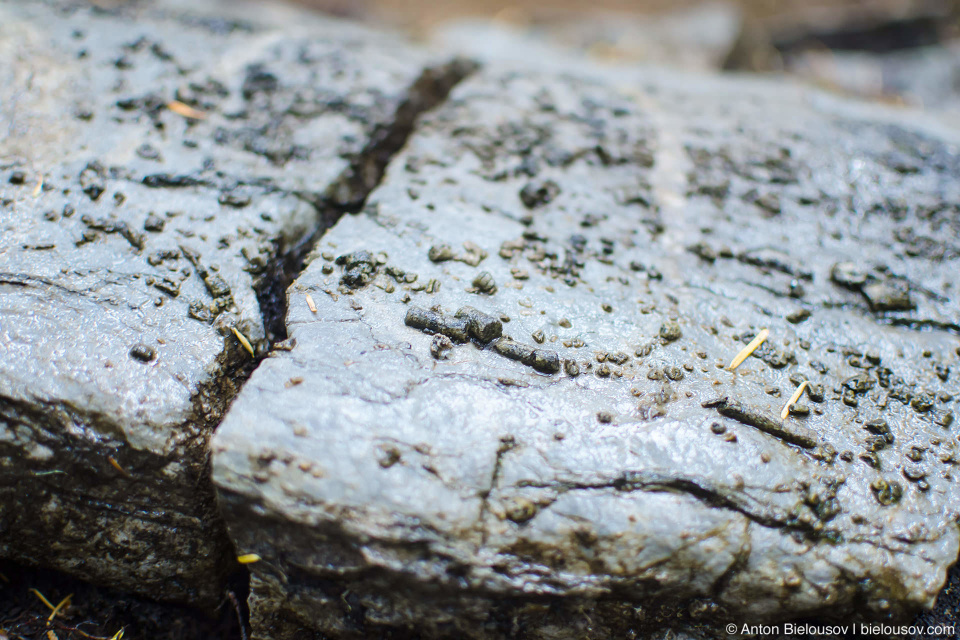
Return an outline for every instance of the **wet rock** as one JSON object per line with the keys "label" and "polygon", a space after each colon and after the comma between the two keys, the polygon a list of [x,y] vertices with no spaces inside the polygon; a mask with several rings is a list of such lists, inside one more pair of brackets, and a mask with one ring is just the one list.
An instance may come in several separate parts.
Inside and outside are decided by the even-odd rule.
{"label": "wet rock", "polygon": [[106,188],[106,172],[103,166],[97,162],[93,162],[87,164],[80,174],[79,179],[79,183],[82,190],[85,193],[94,201],[97,201]]}
{"label": "wet rock", "polygon": [[442,334],[436,334],[431,342],[430,350],[431,354],[435,359],[440,360],[446,359],[448,357],[448,353],[453,347],[453,342],[446,336]]}
{"label": "wet rock", "polygon": [[449,260],[457,260],[474,267],[478,266],[489,254],[471,241],[466,241],[463,245],[464,251],[460,253],[455,252],[452,247],[446,244],[432,245],[428,252],[429,259],[433,262],[441,262]]}
{"label": "wet rock", "polygon": [[682,330],[677,322],[672,320],[665,323],[660,327],[659,334],[662,339],[666,342],[672,342],[682,338]]}
{"label": "wet rock", "polygon": [[898,503],[903,495],[903,490],[901,484],[895,480],[889,480],[885,478],[880,478],[871,483],[871,488],[873,491],[877,502],[884,506],[889,506]]}
{"label": "wet rock", "polygon": [[376,259],[369,251],[363,250],[339,256],[335,263],[343,267],[343,274],[340,280],[341,285],[351,289],[361,288],[369,284],[377,272],[378,266]]}
{"label": "wet rock", "polygon": [[811,448],[817,445],[817,433],[805,427],[787,425],[739,402],[724,398],[719,400],[704,403],[705,407],[711,408],[716,407],[719,413],[781,439],[786,442],[807,448]]}
{"label": "wet rock", "polygon": [[895,438],[892,431],[885,420],[881,419],[874,419],[865,423],[864,428],[877,435],[882,436],[884,441],[888,444],[893,444]]}
{"label": "wet rock", "polygon": [[473,291],[484,294],[492,294],[497,292],[497,286],[492,275],[490,272],[484,271],[477,275],[472,281]]}
{"label": "wet rock", "polygon": [[[107,8],[69,2],[8,2],[0,6],[0,66],[17,92],[16,109],[0,109],[3,165],[14,176],[43,171],[45,187],[32,180],[4,180],[0,187],[0,557],[52,567],[123,590],[211,609],[221,603],[234,554],[209,476],[209,437],[254,364],[238,336],[257,354],[284,335],[284,264],[307,237],[332,216],[330,205],[358,201],[410,124],[460,73],[388,35],[274,6],[255,10],[230,4],[194,5],[156,0]],[[189,87],[191,105],[204,116],[190,119],[166,105]],[[133,32],[171,55],[127,48]],[[70,36],[78,28],[86,35],[82,42]],[[74,117],[79,104],[90,117]]]}
{"label": "wet rock", "polygon": [[872,310],[881,312],[888,311],[908,311],[913,309],[917,306],[912,302],[909,291],[887,282],[879,282],[865,285],[862,290]]}
{"label": "wet rock", "polygon": [[150,346],[142,344],[137,344],[129,352],[131,357],[142,362],[149,362],[155,359],[157,355],[156,349]]}
{"label": "wet rock", "polygon": [[560,369],[560,362],[556,352],[544,349],[538,349],[517,342],[504,336],[491,345],[495,351],[507,358],[518,361],[543,373],[557,373]]}
{"label": "wet rock", "polygon": [[717,253],[711,246],[704,242],[699,242],[688,247],[688,250],[702,259],[708,262],[715,262],[718,257]]}
{"label": "wet rock", "polygon": [[165,225],[165,220],[154,214],[150,213],[144,223],[144,230],[152,232],[162,232]]}
{"label": "wet rock", "polygon": [[526,184],[520,192],[520,198],[524,205],[529,209],[533,209],[549,203],[555,199],[560,193],[560,188],[558,184],[550,179],[543,181],[536,181]]}
{"label": "wet rock", "polygon": [[467,306],[459,309],[456,313],[457,318],[466,319],[468,328],[471,335],[482,343],[488,343],[500,337],[502,333],[502,324],[500,320],[488,314],[482,312],[472,307]]}
{"label": "wet rock", "polygon": [[851,289],[858,290],[868,281],[868,274],[856,264],[849,262],[842,262],[834,265],[831,270],[831,279],[837,284]]}
{"label": "wet rock", "polygon": [[430,248],[428,254],[429,259],[433,262],[440,262],[453,259],[455,255],[452,248],[449,245],[443,244],[441,245],[435,245]]}
{"label": "wet rock", "polygon": [[752,199],[752,202],[758,207],[770,215],[778,215],[781,211],[780,197],[772,193],[766,193],[768,194],[759,195]]}
{"label": "wet rock", "polygon": [[470,321],[463,317],[449,318],[436,311],[423,309],[412,305],[407,311],[404,322],[407,326],[429,333],[441,334],[461,342],[465,342],[469,339]]}
{"label": "wet rock", "polygon": [[758,267],[762,269],[776,271],[808,281],[812,279],[812,272],[797,263],[787,254],[778,250],[765,248],[763,249],[741,252],[735,257],[741,262]]}
{"label": "wet rock", "polygon": [[[483,69],[457,87],[448,102],[424,118],[361,213],[342,219],[320,239],[319,251],[385,251],[399,269],[442,284],[436,291],[368,286],[345,296],[315,295],[317,312],[292,303],[286,325],[297,346],[263,361],[214,437],[213,475],[239,548],[265,558],[251,567],[253,620],[260,635],[293,639],[304,625],[332,637],[401,633],[492,640],[519,628],[533,637],[624,636],[635,625],[638,606],[676,622],[704,599],[703,620],[779,620],[820,615],[891,621],[931,605],[960,546],[959,498],[949,465],[925,453],[926,489],[903,478],[908,442],[937,440],[940,456],[956,449],[933,418],[957,403],[932,363],[956,364],[957,260],[904,259],[892,245],[887,222],[915,228],[952,224],[953,208],[930,214],[937,203],[960,202],[951,134],[930,122],[922,133],[911,128],[922,115],[883,117],[834,97],[772,83],[550,66]],[[430,343],[467,304],[501,321],[501,334],[487,342],[459,324],[465,343],[440,364],[430,356]],[[468,263],[430,261],[427,250],[440,240],[453,248],[468,240],[500,250],[484,267],[499,287],[481,298],[466,290],[479,274]],[[888,318],[870,311],[861,290],[871,282],[908,282],[917,307]],[[924,149],[919,173],[893,179],[879,159],[904,138]],[[554,180],[563,192],[529,217],[517,213],[517,195],[532,179]],[[808,380],[809,411],[780,417],[786,398],[768,394],[789,379]],[[306,291],[322,292],[331,278],[315,259],[289,291],[293,301]],[[726,365],[764,327],[771,336],[736,372]],[[807,321],[791,323],[793,281],[802,281]],[[779,215],[752,205],[752,192],[777,194]],[[657,264],[663,280],[640,278],[629,264]],[[929,390],[935,405],[920,413],[909,402]],[[402,451],[402,462],[382,466],[385,444]],[[683,339],[664,342],[659,332],[674,321]],[[257,463],[266,442],[275,456],[269,464]],[[917,204],[895,213],[892,197]],[[619,366],[609,355],[637,353]],[[423,197],[408,198],[414,176]],[[306,460],[323,474],[301,471]],[[283,386],[295,374],[303,384]]]}

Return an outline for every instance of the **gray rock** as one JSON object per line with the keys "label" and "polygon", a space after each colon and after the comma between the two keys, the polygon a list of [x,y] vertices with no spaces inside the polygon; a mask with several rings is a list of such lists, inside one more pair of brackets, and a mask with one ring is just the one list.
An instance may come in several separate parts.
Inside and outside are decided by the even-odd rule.
{"label": "gray rock", "polygon": [[[778,83],[654,73],[555,72],[490,68],[459,85],[445,105],[425,118],[360,215],[346,217],[324,235],[304,272],[288,291],[287,329],[297,346],[264,360],[214,436],[213,474],[238,550],[263,557],[252,568],[252,617],[257,638],[295,638],[306,626],[333,637],[360,638],[402,628],[424,637],[627,637],[666,625],[778,620],[822,615],[895,620],[932,604],[958,551],[957,437],[934,418],[957,412],[957,380],[936,373],[957,369],[958,258],[946,229],[958,230],[957,135],[911,112],[889,112]],[[864,294],[831,281],[833,264],[864,263],[871,279],[909,288],[914,308],[872,309]],[[467,305],[501,321],[503,338],[464,342],[456,311]],[[470,242],[494,256],[480,265],[430,259],[430,247]],[[364,282],[349,280],[333,258],[362,251],[381,257]],[[531,179],[556,182],[556,198],[530,211],[518,195]],[[733,372],[726,368],[735,355],[764,327],[771,337]],[[804,379],[811,384],[794,415],[779,419],[785,400]],[[920,171],[903,174],[888,158],[909,146]],[[460,327],[441,361],[430,356],[434,331],[449,336]],[[944,250],[937,258],[905,250],[914,237]],[[470,285],[482,270],[498,285],[486,295]],[[697,242],[715,248],[709,263],[686,249]],[[922,484],[900,473],[909,461],[923,466]],[[883,415],[889,438],[864,427]],[[757,204],[766,195],[777,196],[777,212]],[[802,324],[789,321],[801,308],[811,314]]]}
{"label": "gray rock", "polygon": [[0,67],[6,89],[0,117],[4,138],[0,162],[0,557],[62,569],[81,577],[153,597],[213,607],[222,595],[225,575],[236,566],[209,477],[208,438],[257,357],[285,334],[282,290],[290,282],[283,265],[320,226],[363,199],[418,112],[439,99],[464,69],[444,64],[388,35],[278,7],[229,3],[143,2],[104,9],[82,3],[17,1],[0,6]]}

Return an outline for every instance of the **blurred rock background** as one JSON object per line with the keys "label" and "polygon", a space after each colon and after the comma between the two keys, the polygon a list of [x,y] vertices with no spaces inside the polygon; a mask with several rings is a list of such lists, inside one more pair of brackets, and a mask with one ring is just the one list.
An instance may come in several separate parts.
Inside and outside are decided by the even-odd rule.
{"label": "blurred rock background", "polygon": [[960,118],[960,0],[447,0],[299,0],[318,10],[406,30],[419,38],[486,46],[488,53],[507,50],[548,56],[551,48],[582,51],[591,58],[612,64],[658,64],[701,70],[720,68],[728,70],[791,74],[842,93],[932,109]]}

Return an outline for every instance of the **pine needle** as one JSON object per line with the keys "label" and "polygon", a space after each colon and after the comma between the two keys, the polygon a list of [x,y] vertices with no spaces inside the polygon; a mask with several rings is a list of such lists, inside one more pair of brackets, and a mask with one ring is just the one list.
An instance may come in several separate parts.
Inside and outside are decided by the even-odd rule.
{"label": "pine needle", "polygon": [[808,381],[804,380],[799,386],[784,406],[781,415],[781,419],[786,420],[790,413],[790,411],[793,406],[799,399],[809,383]]}
{"label": "pine needle", "polygon": [[112,457],[108,457],[109,463],[119,472],[126,477],[131,477],[129,473],[122,467],[116,459]]}
{"label": "pine needle", "polygon": [[167,108],[177,114],[190,119],[200,120],[206,118],[207,114],[184,103],[176,100],[174,100],[167,103]]}
{"label": "pine needle", "polygon": [[231,326],[231,329],[234,334],[243,347],[248,351],[251,357],[255,357],[255,353],[252,345],[248,339],[239,331],[235,328]]}
{"label": "pine needle", "polygon": [[48,625],[52,622],[55,617],[64,606],[68,606],[69,602],[73,596],[73,594],[69,594],[68,596],[64,598],[61,602],[57,604],[48,618]]}
{"label": "pine needle", "polygon": [[30,591],[37,595],[40,600],[51,610],[55,610],[55,606],[48,601],[37,589],[31,587]]}
{"label": "pine needle", "polygon": [[763,343],[769,335],[769,329],[763,329],[748,345],[741,350],[731,362],[728,368],[732,372]]}

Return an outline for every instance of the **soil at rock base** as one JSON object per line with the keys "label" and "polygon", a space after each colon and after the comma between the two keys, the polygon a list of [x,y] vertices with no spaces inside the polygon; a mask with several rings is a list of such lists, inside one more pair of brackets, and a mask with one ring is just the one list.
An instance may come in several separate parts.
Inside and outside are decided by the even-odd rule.
{"label": "soil at rock base", "polygon": [[[240,620],[246,618],[246,576],[238,576],[231,588],[237,605],[226,595],[214,615],[208,616],[188,608],[156,603],[145,599],[85,583],[55,571],[28,568],[0,561],[0,640],[119,640],[118,633],[122,630],[123,640],[241,640]],[[72,593],[67,605],[51,620],[51,609],[40,599],[38,592],[55,607]]]}
{"label": "soil at rock base", "polygon": [[[57,572],[23,567],[0,561],[0,640],[51,640],[50,630],[57,640],[113,640],[122,628],[124,640],[244,640],[247,623],[245,576],[236,576],[231,586],[237,606],[226,595],[214,617],[185,608],[157,603],[79,581]],[[957,626],[960,622],[960,566],[955,566],[948,575],[948,583],[939,596],[936,609],[918,616],[911,624],[920,628],[940,625]],[[34,588],[55,606],[71,593],[70,605],[49,624],[50,610],[33,591]],[[945,640],[955,636],[918,634],[907,636],[893,636],[894,640]],[[823,622],[809,621],[815,625]]]}

